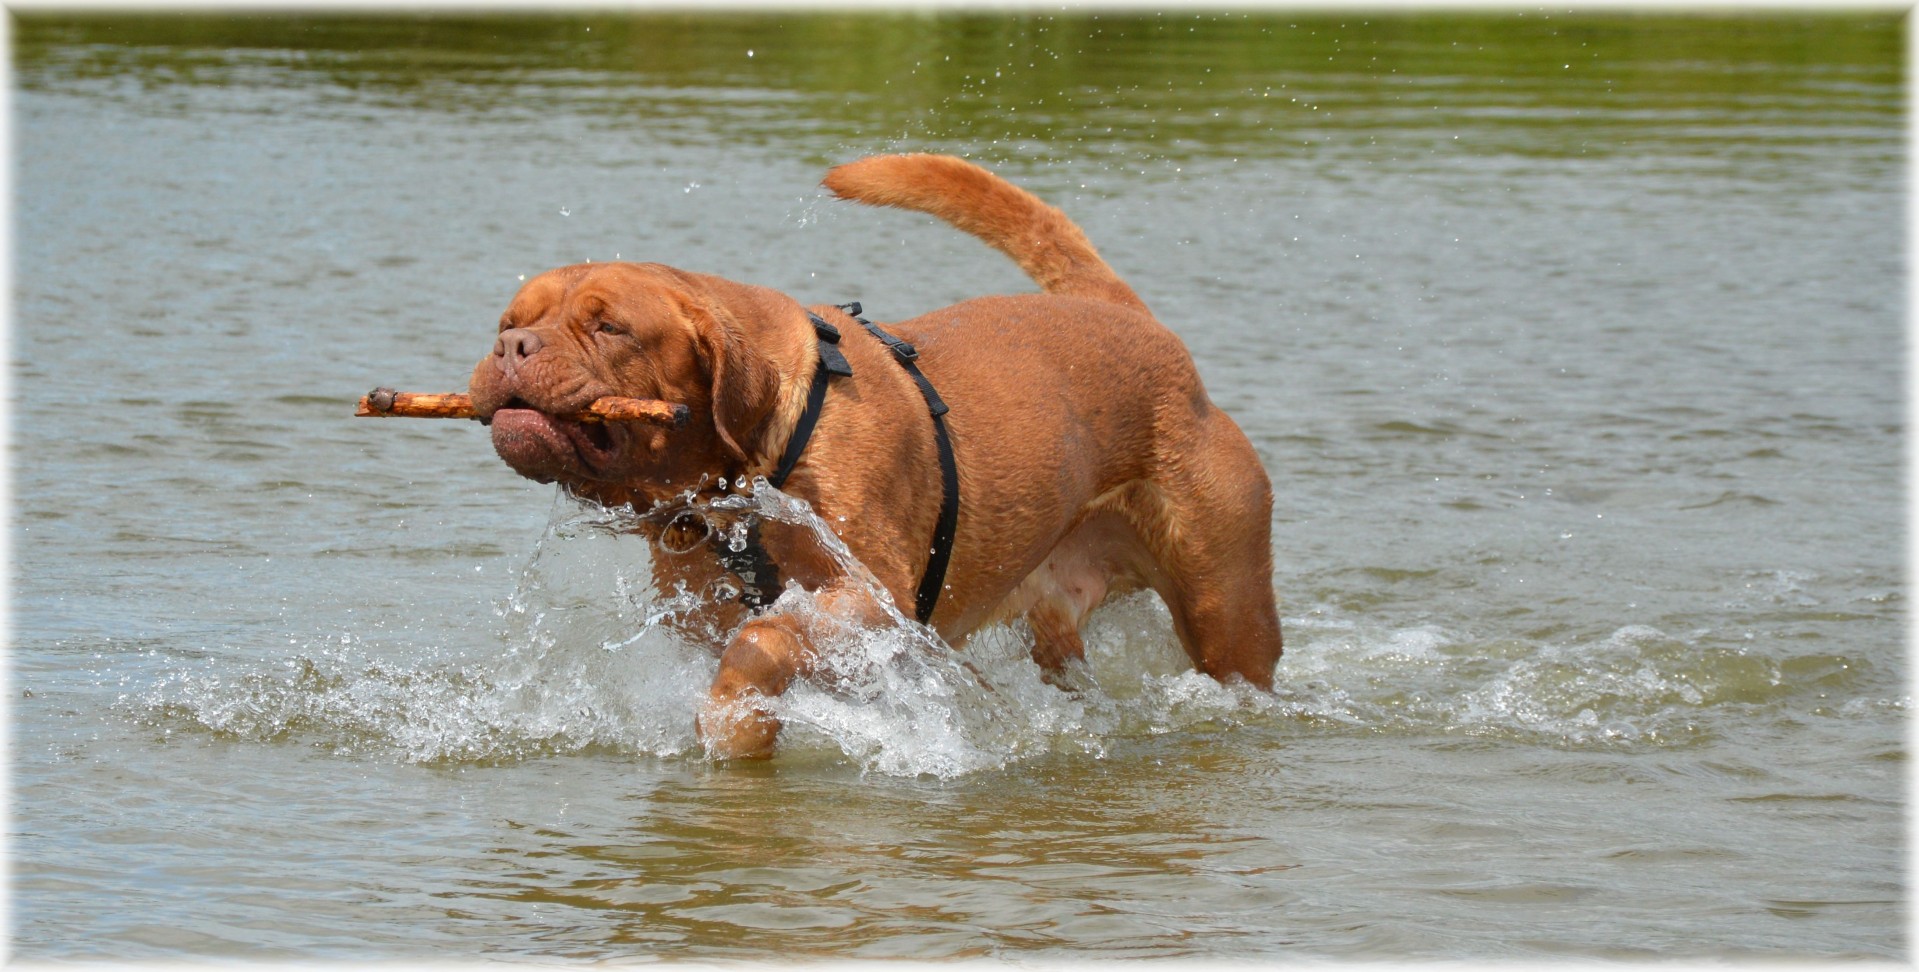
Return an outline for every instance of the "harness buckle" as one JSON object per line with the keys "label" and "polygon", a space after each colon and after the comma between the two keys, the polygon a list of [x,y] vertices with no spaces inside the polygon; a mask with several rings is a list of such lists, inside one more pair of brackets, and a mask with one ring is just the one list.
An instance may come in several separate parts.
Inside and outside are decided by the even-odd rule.
{"label": "harness buckle", "polygon": [[841,339],[841,332],[833,325],[808,310],[807,315],[816,332],[818,352],[823,375],[828,373],[847,377],[852,376],[853,371],[850,364],[837,346]]}
{"label": "harness buckle", "polygon": [[835,345],[841,341],[841,332],[834,325],[815,315],[808,314],[819,338]]}

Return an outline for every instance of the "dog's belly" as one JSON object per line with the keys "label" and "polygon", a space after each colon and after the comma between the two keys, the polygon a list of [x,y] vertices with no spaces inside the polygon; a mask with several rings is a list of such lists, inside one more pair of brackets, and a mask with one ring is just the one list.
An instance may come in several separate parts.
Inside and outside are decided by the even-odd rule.
{"label": "dog's belly", "polygon": [[1008,621],[1038,613],[1055,616],[1076,629],[1085,616],[1108,599],[1157,585],[1159,571],[1152,556],[1127,518],[1120,513],[1110,494],[1093,503],[1032,571],[1025,576],[986,616],[980,625]]}

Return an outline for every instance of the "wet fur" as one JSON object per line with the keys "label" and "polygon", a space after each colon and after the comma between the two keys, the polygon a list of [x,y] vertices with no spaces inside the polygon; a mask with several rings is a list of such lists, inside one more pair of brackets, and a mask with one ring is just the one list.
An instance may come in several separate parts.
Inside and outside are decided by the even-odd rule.
{"label": "wet fur", "polygon": [[[952,562],[932,626],[953,646],[987,623],[1025,617],[1035,634],[1035,661],[1053,671],[1083,656],[1079,630],[1089,612],[1112,596],[1151,587],[1170,608],[1178,638],[1200,671],[1269,688],[1282,645],[1271,578],[1270,483],[1243,432],[1207,398],[1189,354],[1063,213],[975,165],[943,155],[869,157],[831,170],[824,184],[840,198],[931,213],[1006,253],[1045,289],[1040,295],[980,297],[885,327],[918,347],[921,367],[952,407],[947,419],[960,472],[962,504]],[[648,506],[695,488],[708,495],[773,468],[801,411],[817,358],[805,308],[776,291],[652,264],[593,264],[552,270],[527,283],[502,317],[500,341],[475,369],[470,387],[478,413],[495,420],[495,448],[522,473],[605,502]],[[807,499],[900,606],[909,604],[927,561],[941,494],[931,421],[915,385],[884,348],[835,307],[811,308],[839,325],[855,377],[834,380],[821,421],[785,491]],[[710,752],[719,756],[767,756],[780,728],[763,702],[809,670],[821,623],[772,609],[750,619],[735,605],[714,606],[713,630],[738,629],[728,643],[698,726]],[[684,431],[622,426],[604,451],[550,417],[608,393],[685,402],[696,418]],[[859,586],[846,584],[798,538],[770,523],[763,540],[785,576],[807,586],[838,621],[875,622],[883,614]],[[660,556],[660,579],[701,583],[719,571],[706,559]]]}

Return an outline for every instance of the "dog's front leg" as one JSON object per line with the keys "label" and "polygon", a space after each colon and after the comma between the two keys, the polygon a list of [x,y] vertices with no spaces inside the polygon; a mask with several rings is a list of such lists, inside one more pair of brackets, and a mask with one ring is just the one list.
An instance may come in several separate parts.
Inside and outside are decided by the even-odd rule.
{"label": "dog's front leg", "polygon": [[766,702],[784,692],[793,679],[811,667],[812,645],[799,620],[787,615],[770,615],[750,620],[739,630],[721,656],[719,668],[709,690],[709,696],[697,718],[696,728],[709,756],[720,759],[741,758],[763,758],[771,756],[781,722],[769,712]]}
{"label": "dog's front leg", "polygon": [[868,592],[835,586],[814,595],[821,615],[806,621],[792,614],[770,613],[748,620],[729,642],[695,726],[709,756],[718,759],[757,759],[771,757],[781,725],[767,704],[812,668],[819,641],[830,634],[826,627],[879,624],[886,615]]}

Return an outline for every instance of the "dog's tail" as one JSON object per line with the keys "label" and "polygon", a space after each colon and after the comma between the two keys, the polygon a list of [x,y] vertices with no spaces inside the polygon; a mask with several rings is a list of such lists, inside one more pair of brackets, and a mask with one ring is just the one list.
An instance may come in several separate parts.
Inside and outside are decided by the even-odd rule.
{"label": "dog's tail", "polygon": [[830,169],[822,184],[839,198],[929,213],[980,239],[1009,256],[1047,292],[1096,299],[1150,312],[1131,288],[1105,263],[1081,230],[1064,213],[983,168],[953,156],[929,154],[904,154],[868,157]]}

